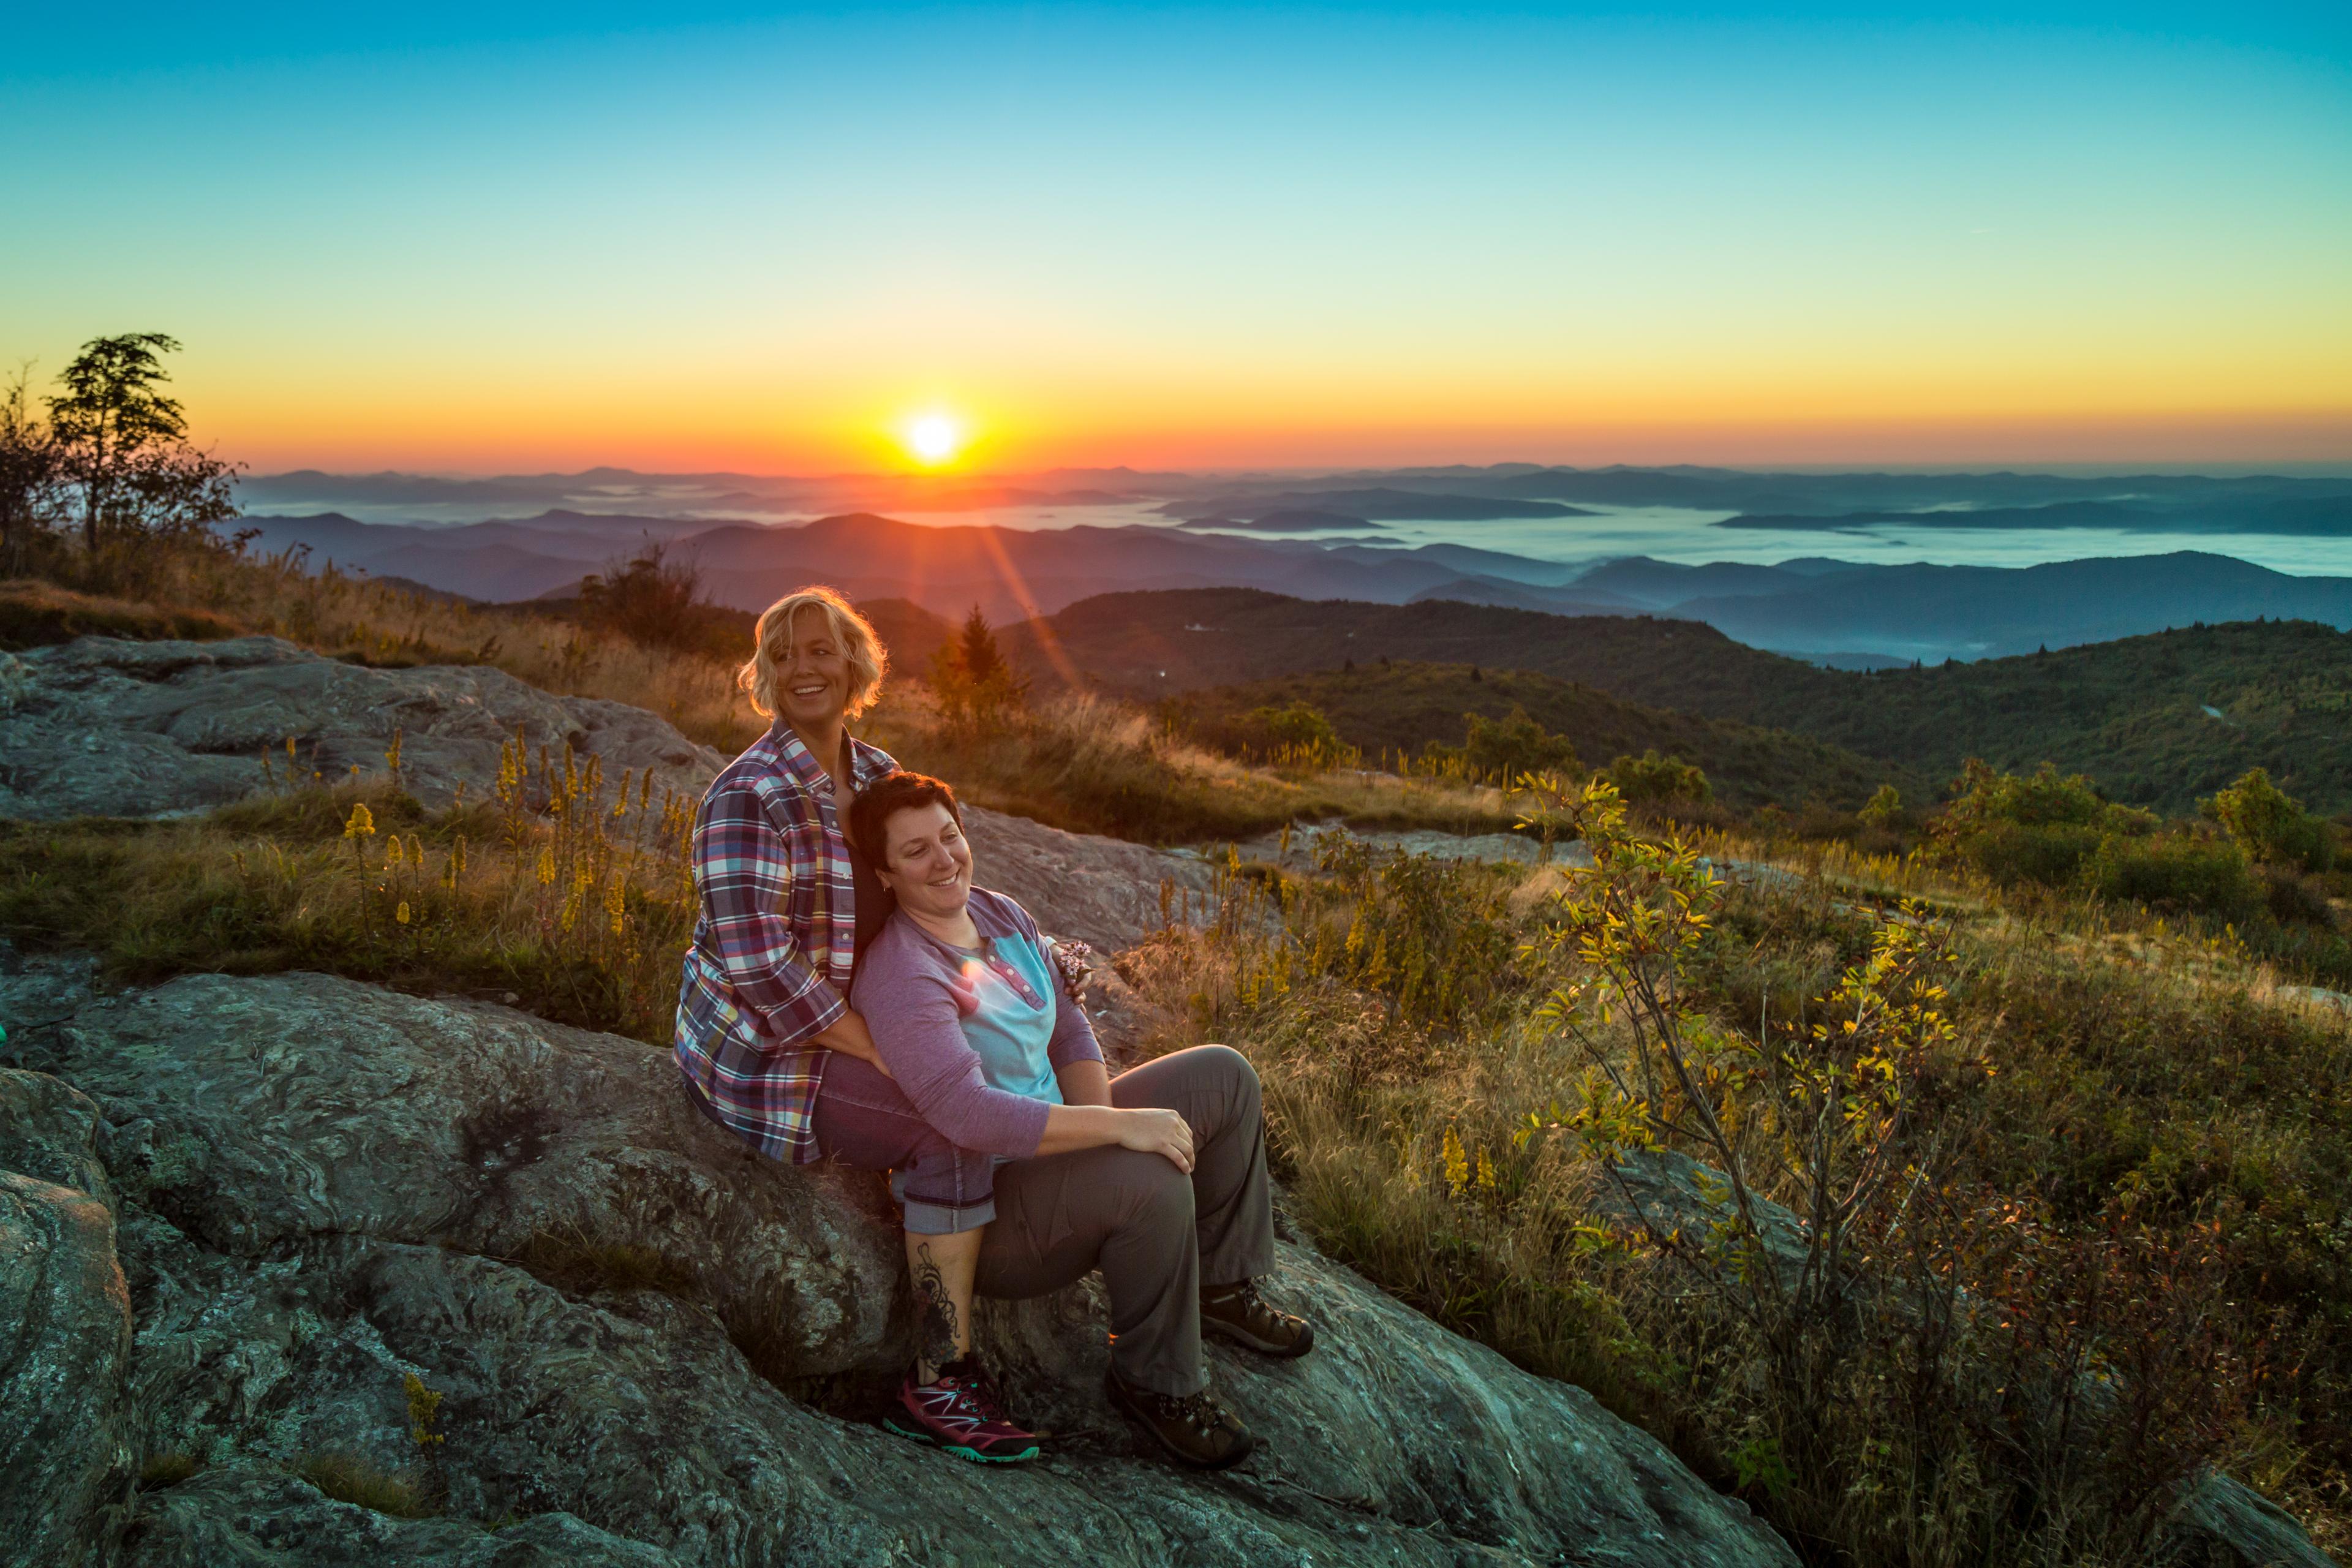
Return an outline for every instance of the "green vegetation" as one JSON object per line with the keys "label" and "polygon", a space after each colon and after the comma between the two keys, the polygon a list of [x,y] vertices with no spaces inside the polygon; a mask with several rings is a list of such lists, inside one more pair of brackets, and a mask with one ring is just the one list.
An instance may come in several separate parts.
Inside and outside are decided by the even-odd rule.
{"label": "green vegetation", "polygon": [[2334,834],[2325,823],[2312,817],[2300,804],[2275,787],[2265,770],[2256,768],[2200,805],[2200,813],[2220,823],[2237,845],[2255,861],[2293,870],[2326,872],[2338,859]]}
{"label": "green vegetation", "polygon": [[2166,825],[2150,813],[2109,803],[2081,775],[2063,775],[2047,763],[2032,775],[2011,775],[1971,761],[1949,809],[1928,824],[1930,851],[1948,864],[1964,866],[2000,889],[2077,889],[2169,915],[2196,916],[2290,973],[2331,984],[2352,984],[2352,949],[2330,900],[2344,879],[2310,873],[2304,867],[2336,863],[2335,829],[2306,816],[2255,770],[2217,796],[2208,814],[2236,825],[2227,837],[2194,823]]}
{"label": "green vegetation", "polygon": [[1528,773],[1556,772],[1571,775],[1583,771],[1573,743],[1566,736],[1550,733],[1517,702],[1500,721],[1475,711],[1465,713],[1465,733],[1460,747],[1447,747],[1434,742],[1424,744],[1423,755],[1459,761],[1468,773],[1489,782],[1509,784]]}
{"label": "green vegetation", "polygon": [[1619,755],[1607,772],[1606,780],[1629,805],[1663,808],[1703,805],[1712,799],[1712,787],[1703,770],[1675,756],[1663,756],[1654,748],[1638,757]]}
{"label": "green vegetation", "polygon": [[162,390],[169,376],[160,358],[181,346],[165,333],[143,332],[97,338],[86,343],[59,376],[60,391],[46,399],[46,419],[29,407],[23,374],[0,394],[0,574],[15,575],[51,551],[57,534],[68,527],[78,531],[83,552],[92,558],[133,555],[154,543],[209,538],[212,526],[236,516],[231,489],[235,467],[189,445],[183,405]]}
{"label": "green vegetation", "polygon": [[[1319,1241],[1404,1299],[1536,1371],[1580,1383],[1789,1531],[1814,1560],[1874,1564],[2140,1562],[2169,1484],[2212,1462],[2280,1500],[2339,1551],[2352,1528],[2352,1256],[2342,1245],[2352,1166],[2352,1029],[2342,1016],[2288,1000],[2241,945],[2080,892],[2011,905],[1973,874],[1823,850],[1814,868],[1710,882],[1693,851],[1653,841],[1574,799],[1595,870],[1455,865],[1339,849],[1313,875],[1236,878],[1213,931],[1167,933],[1120,959],[1172,1048],[1207,1037],[1245,1044],[1266,1082],[1270,1125],[1297,1213]],[[1643,1226],[1608,1173],[1627,1149],[1692,1153],[1724,1173],[1712,1222]],[[1743,1191],[1814,1217],[1795,1240],[1744,1215]],[[1707,839],[1717,861],[1755,857],[1751,843]],[[2086,1375],[2116,1391],[2109,1405],[2074,1397]]]}
{"label": "green vegetation", "polygon": [[[1103,595],[1058,611],[1047,623],[1065,657],[1105,689],[1146,700],[1233,684],[1306,697],[1367,751],[1456,736],[1465,701],[1450,699],[1408,740],[1359,735],[1332,681],[1348,659],[1365,676],[1381,661],[1441,660],[1481,667],[1490,685],[1507,670],[1583,684],[1628,703],[1793,732],[1877,762],[1858,773],[1856,801],[1891,772],[1902,785],[1940,784],[1973,756],[2011,772],[2053,760],[2063,772],[2090,773],[2113,798],[2179,815],[2254,766],[2321,813],[2352,812],[2352,635],[2307,622],[2254,622],[2186,628],[2023,657],[1864,674],[1826,669],[1738,644],[1702,624],[1641,617],[1573,617],[1442,602],[1396,605],[1300,601],[1249,589]],[[1592,756],[1658,746],[1700,762],[1724,792],[1753,805],[1739,772],[1681,737],[1661,734],[1598,743],[1530,699],[1528,711]],[[1024,666],[1037,667],[1034,631],[1007,639]],[[1764,797],[1794,806],[1804,792],[1770,778]]]}
{"label": "green vegetation", "polygon": [[1196,690],[1163,701],[1159,710],[1172,724],[1209,744],[1245,752],[1249,736],[1239,721],[1255,711],[1303,705],[1326,717],[1339,738],[1368,758],[1456,758],[1480,779],[1552,767],[1575,772],[1574,759],[1670,753],[1700,767],[1729,805],[1747,808],[1772,800],[1792,806],[1811,800],[1851,808],[1891,776],[1911,784],[1911,773],[1799,735],[1736,721],[1648,708],[1580,684],[1538,674],[1474,667],[1391,660]]}
{"label": "green vegetation", "polygon": [[952,727],[978,729],[1001,723],[1025,704],[1031,683],[1013,670],[1000,652],[992,629],[979,606],[974,605],[956,637],[940,644],[931,657],[929,685],[944,721]]}

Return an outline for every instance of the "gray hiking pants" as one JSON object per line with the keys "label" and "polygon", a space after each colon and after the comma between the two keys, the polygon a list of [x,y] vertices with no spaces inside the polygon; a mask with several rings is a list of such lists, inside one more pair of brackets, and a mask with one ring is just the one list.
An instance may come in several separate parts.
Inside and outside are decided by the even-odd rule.
{"label": "gray hiking pants", "polygon": [[[1259,1083],[1246,1058],[1228,1047],[1212,1045],[1180,1051],[1142,1065],[1111,1080],[1112,1103],[1121,1108],[1163,1108],[1181,1113],[1193,1133],[1196,1168],[1187,1175],[1160,1154],[1102,1147],[1006,1163],[992,1169],[993,1207],[978,1265],[977,1291],[987,1298],[1019,1299],[1055,1292],[1100,1268],[1111,1300],[1112,1363],[1123,1382],[1177,1397],[1197,1393],[1207,1383],[1200,1346],[1198,1291],[1265,1275],[1273,1268],[1273,1231]],[[887,1169],[915,1164],[940,1138],[907,1102],[904,1119],[876,1115],[896,1085],[857,1059],[837,1055],[828,1064],[814,1124],[823,1152],[861,1169]],[[827,1113],[837,1074],[844,1092],[841,1114]]]}

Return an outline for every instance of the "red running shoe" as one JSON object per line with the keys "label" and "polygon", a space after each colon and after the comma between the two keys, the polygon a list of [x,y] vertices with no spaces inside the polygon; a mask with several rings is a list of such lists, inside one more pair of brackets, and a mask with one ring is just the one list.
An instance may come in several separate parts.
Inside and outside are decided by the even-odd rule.
{"label": "red running shoe", "polygon": [[993,1382],[972,1356],[966,1356],[941,1368],[938,1381],[924,1385],[914,1382],[911,1369],[902,1383],[895,1406],[883,1417],[883,1425],[894,1433],[939,1447],[958,1457],[983,1463],[1013,1463],[1034,1458],[1040,1451],[1036,1436],[1013,1425],[1006,1417]]}

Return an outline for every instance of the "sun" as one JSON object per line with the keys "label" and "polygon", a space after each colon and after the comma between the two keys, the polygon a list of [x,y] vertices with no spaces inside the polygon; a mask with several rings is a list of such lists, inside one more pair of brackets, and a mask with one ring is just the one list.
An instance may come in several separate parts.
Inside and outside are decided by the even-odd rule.
{"label": "sun", "polygon": [[963,424],[954,416],[942,410],[920,414],[908,422],[903,432],[904,444],[911,456],[925,467],[940,467],[952,461],[964,447],[969,437]]}

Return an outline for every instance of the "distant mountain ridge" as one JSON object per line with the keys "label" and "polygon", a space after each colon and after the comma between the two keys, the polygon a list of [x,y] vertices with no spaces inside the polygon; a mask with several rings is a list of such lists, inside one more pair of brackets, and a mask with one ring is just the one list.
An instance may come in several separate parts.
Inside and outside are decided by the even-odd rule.
{"label": "distant mountain ridge", "polygon": [[1720,563],[1689,567],[1633,556],[1588,568],[1463,544],[1259,535],[1255,525],[1278,518],[1296,534],[1381,526],[1359,512],[1274,509],[1224,528],[1081,524],[1058,530],[913,523],[866,511],[791,524],[554,509],[532,516],[436,527],[363,521],[339,513],[249,518],[266,549],[307,542],[317,558],[488,600],[518,600],[569,591],[583,577],[655,541],[696,563],[721,603],[753,611],[808,580],[828,582],[860,598],[903,597],[946,615],[977,605],[998,622],[1055,612],[1085,596],[1142,588],[1247,586],[1296,596],[1395,603],[1449,599],[1564,615],[1664,613],[1704,622],[1759,647],[1819,657],[1860,655],[1881,662],[2021,653],[2210,621],[2278,616],[2352,626],[2352,577],[2298,577],[2210,553],[2099,558],[2021,568],[1851,563],[1802,558],[1770,566]]}

